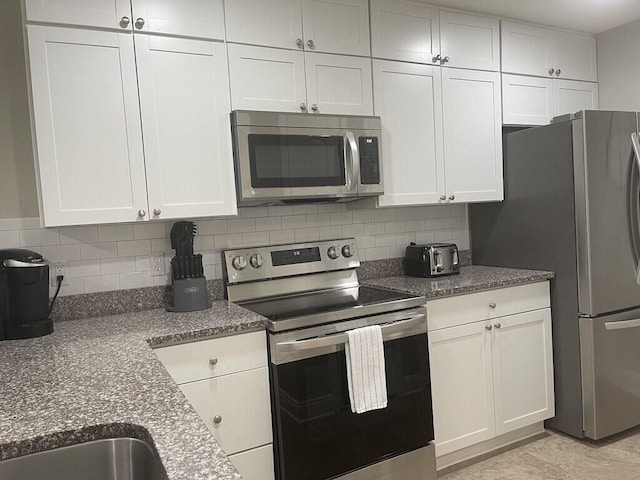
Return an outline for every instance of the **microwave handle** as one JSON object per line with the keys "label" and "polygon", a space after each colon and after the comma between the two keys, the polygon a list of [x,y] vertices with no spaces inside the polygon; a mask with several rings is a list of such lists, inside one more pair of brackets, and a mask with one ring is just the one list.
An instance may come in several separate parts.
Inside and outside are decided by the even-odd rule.
{"label": "microwave handle", "polygon": [[357,190],[357,187],[360,175],[360,160],[358,146],[353,132],[348,131],[345,132],[346,146],[345,151],[346,149],[347,167],[348,168],[347,175],[347,188],[351,191]]}

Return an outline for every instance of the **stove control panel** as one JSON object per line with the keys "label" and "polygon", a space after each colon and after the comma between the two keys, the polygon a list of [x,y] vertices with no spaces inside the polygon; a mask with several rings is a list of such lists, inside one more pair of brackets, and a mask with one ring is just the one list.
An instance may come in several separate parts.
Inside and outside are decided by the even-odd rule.
{"label": "stove control panel", "polygon": [[360,265],[354,238],[294,244],[257,247],[248,247],[240,249],[229,250],[223,251],[223,261],[225,269],[225,281],[229,284],[313,273],[353,269]]}

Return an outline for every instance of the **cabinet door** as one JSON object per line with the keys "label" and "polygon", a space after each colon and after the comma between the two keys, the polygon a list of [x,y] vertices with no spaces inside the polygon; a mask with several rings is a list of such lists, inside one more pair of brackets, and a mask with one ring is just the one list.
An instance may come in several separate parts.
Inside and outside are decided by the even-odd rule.
{"label": "cabinet door", "polygon": [[302,28],[302,13],[301,0],[224,0],[227,41],[292,49],[303,49],[302,41],[298,47],[297,41],[303,39]]}
{"label": "cabinet door", "polygon": [[493,321],[494,327],[493,367],[494,375],[496,415],[496,434],[502,434],[550,418],[554,416],[554,400],[551,319],[550,308],[500,318]]}
{"label": "cabinet door", "polygon": [[554,80],[547,78],[502,74],[503,125],[546,125],[554,115],[554,99],[553,90]]}
{"label": "cabinet door", "polygon": [[424,4],[402,0],[371,0],[371,45],[373,57],[429,64],[434,63],[434,57],[440,52],[439,45],[439,20],[438,11]]}
{"label": "cabinet door", "polygon": [[[267,367],[261,368],[181,385],[180,388],[190,403],[216,438],[223,450],[228,455],[271,443],[272,437],[269,381]],[[219,422],[213,422],[218,415]]]}
{"label": "cabinet door", "polygon": [[554,39],[551,31],[543,28],[502,21],[502,72],[550,77],[549,71],[556,69],[553,59]]}
{"label": "cabinet door", "polygon": [[439,67],[378,60],[373,60],[375,115],[380,116],[382,123],[382,139],[385,192],[378,200],[380,206],[418,205],[438,203],[441,196],[445,194],[443,139],[442,124],[441,71]]}
{"label": "cabinet door", "polygon": [[553,76],[565,79],[571,79],[597,82],[596,44],[596,39],[592,36],[563,32],[554,32],[553,53],[553,65],[556,70]]}
{"label": "cabinet door", "polygon": [[305,53],[305,63],[307,86],[307,96],[310,109],[315,113],[362,115],[373,115],[373,101],[371,59],[336,55],[309,53]]}
{"label": "cabinet door", "polygon": [[266,110],[296,112],[306,112],[306,92],[304,58],[303,52],[290,51],[277,49],[229,44],[228,48],[229,58],[229,72],[231,87],[231,109]]}
{"label": "cabinet door", "polygon": [[229,456],[229,459],[233,464],[241,475],[244,480],[274,480],[275,476],[274,469],[273,448],[272,443],[261,447]]}
{"label": "cabinet door", "polygon": [[485,328],[489,322],[476,322],[471,324],[437,330],[428,332],[436,453],[440,456],[491,438],[495,435],[494,399],[492,366],[491,333]]}
{"label": "cabinet door", "polygon": [[181,0],[177,2],[173,0],[132,0],[134,29],[136,31],[224,40],[224,15],[223,0]]}
{"label": "cabinet door", "polygon": [[43,218],[46,226],[123,222],[147,219],[147,198],[133,41],[132,34],[30,25],[27,28],[36,144]]}
{"label": "cabinet door", "polygon": [[443,106],[445,171],[447,198],[449,202],[465,202],[503,200],[502,149],[502,127],[500,74],[492,72],[476,71],[456,69],[442,69],[443,81]]}
{"label": "cabinet door", "polygon": [[500,35],[499,23],[497,19],[472,15],[440,11],[440,52],[443,59],[443,66],[477,69],[496,71],[500,71]]}
{"label": "cabinet door", "polygon": [[100,27],[112,29],[124,29],[131,30],[132,26],[131,17],[131,7],[128,0],[25,0],[25,12],[27,21],[45,22],[78,25],[93,27]]}
{"label": "cabinet door", "polygon": [[237,214],[234,184],[231,139],[229,89],[225,46],[221,43],[158,36],[136,35],[136,50],[150,213],[156,219],[230,215]]}
{"label": "cabinet door", "polygon": [[368,0],[302,0],[302,14],[305,49],[320,52],[367,56],[370,56],[369,11]]}
{"label": "cabinet door", "polygon": [[553,82],[554,116],[570,113],[585,109],[598,109],[598,87],[597,83],[556,79]]}

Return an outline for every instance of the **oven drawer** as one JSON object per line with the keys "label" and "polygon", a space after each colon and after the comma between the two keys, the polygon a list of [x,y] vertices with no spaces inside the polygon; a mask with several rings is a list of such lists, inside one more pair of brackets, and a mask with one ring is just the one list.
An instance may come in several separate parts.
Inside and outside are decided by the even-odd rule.
{"label": "oven drawer", "polygon": [[271,443],[272,439],[269,381],[267,367],[260,368],[181,385],[180,389],[213,434],[224,451],[228,455]]}
{"label": "oven drawer", "polygon": [[432,300],[427,300],[427,318],[429,331],[485,320],[548,307],[550,306],[549,287],[549,282],[545,281],[530,284],[484,291]]}
{"label": "oven drawer", "polygon": [[266,339],[265,331],[257,331],[183,344],[159,348],[155,350],[155,354],[163,364],[177,384],[210,378],[267,366]]}

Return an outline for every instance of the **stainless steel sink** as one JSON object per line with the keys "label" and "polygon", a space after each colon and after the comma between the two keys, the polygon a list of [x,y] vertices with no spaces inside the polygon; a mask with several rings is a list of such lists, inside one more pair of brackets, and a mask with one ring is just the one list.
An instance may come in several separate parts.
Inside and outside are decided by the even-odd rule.
{"label": "stainless steel sink", "polygon": [[163,480],[167,478],[163,467],[155,451],[145,442],[130,438],[98,440],[32,454],[8,460],[0,461],[0,479],[5,480]]}

